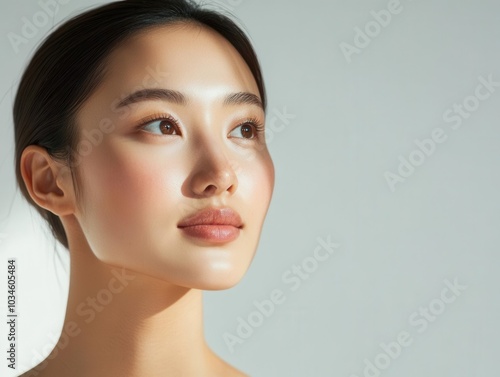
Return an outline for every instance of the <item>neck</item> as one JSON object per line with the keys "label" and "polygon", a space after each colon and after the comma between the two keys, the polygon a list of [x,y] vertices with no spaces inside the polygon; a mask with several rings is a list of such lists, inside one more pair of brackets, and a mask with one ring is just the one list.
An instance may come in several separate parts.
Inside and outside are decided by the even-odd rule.
{"label": "neck", "polygon": [[71,255],[70,286],[64,326],[58,343],[48,358],[44,369],[38,376],[56,376],[71,375],[101,377],[117,376],[130,377],[164,375],[202,376],[229,375],[230,367],[210,350],[205,341],[203,327],[202,291],[173,285],[158,279],[122,268],[109,265],[99,261],[89,249],[79,250],[70,245]]}

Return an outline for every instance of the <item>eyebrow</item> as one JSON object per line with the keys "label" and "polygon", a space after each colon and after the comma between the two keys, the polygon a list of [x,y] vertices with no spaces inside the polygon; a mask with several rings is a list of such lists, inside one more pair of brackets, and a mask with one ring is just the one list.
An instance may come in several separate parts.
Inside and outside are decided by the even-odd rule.
{"label": "eyebrow", "polygon": [[[189,101],[185,95],[178,91],[167,89],[157,89],[145,89],[139,90],[129,95],[119,102],[117,108],[125,107],[125,106],[143,101],[154,100],[161,100],[174,103],[181,105],[187,105]],[[264,110],[263,104],[259,97],[254,94],[247,92],[237,92],[235,93],[231,93],[224,97],[223,105],[239,105],[248,104],[257,106],[263,110]]]}

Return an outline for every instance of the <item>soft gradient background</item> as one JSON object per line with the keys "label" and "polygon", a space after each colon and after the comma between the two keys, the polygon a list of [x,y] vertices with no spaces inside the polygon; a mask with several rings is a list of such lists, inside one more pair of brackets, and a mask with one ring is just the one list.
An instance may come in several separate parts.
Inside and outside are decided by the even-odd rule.
{"label": "soft gradient background", "polygon": [[[479,101],[473,97],[482,77],[500,83],[500,3],[496,0],[402,0],[386,26],[376,26],[374,14],[398,3],[378,0],[310,0],[220,0],[216,2],[237,16],[251,37],[262,63],[270,101],[268,123],[276,126],[267,136],[276,168],[276,186],[257,255],[242,283],[227,291],[205,293],[206,337],[217,354],[253,376],[346,376],[465,377],[498,375],[500,301],[499,297],[500,155],[500,84],[479,92],[490,97]],[[56,16],[16,52],[9,42],[8,32],[20,34],[24,16],[30,20],[43,8],[35,1],[24,0],[0,4],[0,101],[0,341],[1,347],[0,376],[15,376],[38,363],[37,355],[47,355],[61,331],[68,286],[68,257],[63,249],[60,258],[53,252],[54,244],[36,213],[21,200],[14,179],[12,105],[20,75],[38,42],[59,22],[103,1],[73,0],[61,5]],[[7,258],[17,258],[18,284],[18,372],[13,374],[6,366],[7,332]],[[402,158],[408,159],[411,153],[418,166],[391,190],[384,175],[388,172],[397,173]],[[447,139],[421,160],[414,139],[424,140],[441,129]],[[369,44],[347,58],[340,46],[355,45],[356,27],[373,35]],[[257,314],[256,302],[267,300],[278,289],[285,299],[266,316]],[[325,261],[314,262],[314,250],[327,238],[341,246]],[[441,296],[447,280],[468,288],[457,291],[453,302],[443,303]],[[233,348],[224,339],[224,334],[238,335],[243,320],[255,324]],[[463,101],[471,111],[452,123],[443,116]],[[380,345],[398,341],[398,334],[406,334],[407,345],[387,351]],[[294,265],[311,272],[294,276]],[[379,372],[366,369],[369,363],[380,366]],[[426,318],[421,310],[430,310]]]}

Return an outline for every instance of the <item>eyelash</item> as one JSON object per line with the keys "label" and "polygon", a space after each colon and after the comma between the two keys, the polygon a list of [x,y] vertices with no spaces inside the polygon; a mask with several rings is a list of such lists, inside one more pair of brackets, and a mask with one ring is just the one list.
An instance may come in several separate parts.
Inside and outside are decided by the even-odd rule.
{"label": "eyelash", "polygon": [[[179,132],[179,123],[177,119],[170,115],[164,114],[155,114],[143,120],[137,128],[143,130],[148,125],[157,121],[169,121],[173,123],[176,132]],[[237,125],[231,132],[235,129],[242,126],[247,124],[251,124],[255,129],[257,135],[252,138],[246,138],[242,137],[238,139],[253,140],[262,137],[265,129],[264,124],[260,120],[255,117],[248,117]],[[145,131],[153,136],[157,137],[168,136],[166,135],[160,135]]]}

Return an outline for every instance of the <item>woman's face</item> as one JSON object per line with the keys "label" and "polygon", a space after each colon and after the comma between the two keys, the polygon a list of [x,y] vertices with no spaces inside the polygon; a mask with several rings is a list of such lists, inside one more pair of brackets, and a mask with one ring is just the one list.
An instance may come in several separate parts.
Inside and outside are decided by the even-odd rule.
{"label": "woman's face", "polygon": [[[79,112],[77,118],[80,136],[77,152],[80,159],[77,168],[81,177],[83,199],[75,215],[91,250],[102,262],[131,269],[178,285],[200,289],[224,289],[233,286],[242,278],[255,254],[274,187],[274,167],[264,139],[264,132],[258,132],[254,125],[265,124],[265,113],[259,105],[260,98],[258,88],[249,68],[233,46],[216,32],[204,27],[177,24],[153,29],[134,36],[110,55],[103,83]],[[236,238],[216,239],[221,228],[211,227],[205,228],[212,237],[195,236],[177,226],[183,219],[207,207],[232,209],[241,216],[242,228],[231,228]]]}

